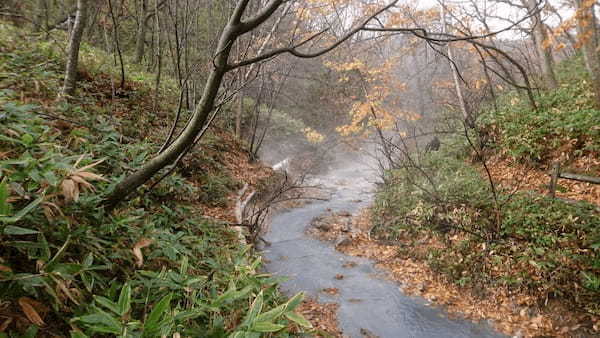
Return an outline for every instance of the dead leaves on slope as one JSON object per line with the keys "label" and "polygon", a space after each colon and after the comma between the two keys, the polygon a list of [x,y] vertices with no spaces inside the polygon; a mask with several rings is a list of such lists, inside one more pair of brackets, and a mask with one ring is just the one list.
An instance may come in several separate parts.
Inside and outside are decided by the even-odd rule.
{"label": "dead leaves on slope", "polygon": [[29,297],[21,297],[14,302],[0,301],[0,334],[14,329],[21,331],[29,327],[33,324],[39,327],[47,327],[49,323],[45,321],[49,311],[49,308],[42,303]]}
{"label": "dead leaves on slope", "polygon": [[343,337],[342,333],[338,326],[337,312],[339,305],[335,303],[320,303],[313,299],[307,299],[297,308],[296,312],[300,314],[311,322],[311,323],[316,330],[315,336],[320,337],[327,336],[318,332],[322,332],[334,337]]}
{"label": "dead leaves on slope", "polygon": [[[548,186],[550,177],[547,171],[539,168],[532,168],[503,157],[493,157],[488,164],[492,178],[502,186],[512,190],[516,189],[520,191],[534,191],[540,194],[544,195],[548,194]],[[600,185],[564,179],[559,179],[558,184],[559,188],[556,192],[556,196],[573,200],[586,201],[593,204],[600,205]],[[600,176],[600,159],[591,156],[587,156],[576,159],[568,166],[576,172],[592,176]]]}

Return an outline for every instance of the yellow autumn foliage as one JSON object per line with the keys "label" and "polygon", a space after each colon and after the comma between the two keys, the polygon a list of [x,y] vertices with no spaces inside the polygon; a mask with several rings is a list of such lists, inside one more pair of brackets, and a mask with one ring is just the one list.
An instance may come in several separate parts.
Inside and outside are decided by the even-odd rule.
{"label": "yellow autumn foliage", "polygon": [[303,130],[303,134],[304,132],[306,138],[310,143],[317,144],[323,142],[325,138],[326,137],[315,130],[309,127],[308,127],[304,129]]}

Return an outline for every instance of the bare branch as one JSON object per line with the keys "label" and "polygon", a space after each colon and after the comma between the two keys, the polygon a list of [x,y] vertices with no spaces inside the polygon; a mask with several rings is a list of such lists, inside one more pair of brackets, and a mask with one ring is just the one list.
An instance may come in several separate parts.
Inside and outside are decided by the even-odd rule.
{"label": "bare branch", "polygon": [[286,1],[283,0],[271,0],[269,4],[268,4],[258,13],[253,17],[247,20],[240,23],[238,27],[241,35],[250,31],[254,29],[271,17],[276,10]]}
{"label": "bare branch", "polygon": [[372,20],[379,15],[393,7],[400,0],[394,0],[371,15],[353,29],[349,31],[343,36],[331,45],[318,51],[310,53],[311,52],[300,52],[298,49],[330,29],[325,29],[313,35],[307,39],[293,46],[280,48],[264,53],[253,58],[229,65],[228,70],[234,69],[254,63],[269,59],[279,55],[287,53],[300,58],[314,58],[326,54],[346,41],[359,31],[364,30],[365,26]]}

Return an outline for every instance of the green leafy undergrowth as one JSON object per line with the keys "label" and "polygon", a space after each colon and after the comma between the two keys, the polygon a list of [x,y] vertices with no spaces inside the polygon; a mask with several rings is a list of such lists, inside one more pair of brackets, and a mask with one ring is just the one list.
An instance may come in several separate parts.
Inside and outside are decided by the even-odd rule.
{"label": "green leafy undergrowth", "polygon": [[538,111],[532,110],[525,99],[513,91],[500,98],[497,111],[489,111],[483,114],[479,122],[484,129],[488,130],[495,140],[498,150],[513,158],[524,161],[548,162],[561,153],[569,154],[569,158],[576,158],[584,155],[600,153],[600,110],[595,109],[593,105],[593,92],[589,78],[585,71],[581,58],[574,58],[563,61],[558,68],[558,73],[561,80],[560,88],[552,91],[541,91],[536,97]]}
{"label": "green leafy undergrowth", "polygon": [[[144,132],[129,132],[131,110],[139,96],[133,95],[107,104],[98,83],[84,78],[77,98],[68,102],[54,100],[60,85],[60,62],[56,54],[46,52],[45,42],[29,41],[18,50],[9,42],[15,37],[9,34],[0,40],[0,60],[1,77],[0,106],[0,247],[0,316],[11,319],[5,322],[0,336],[100,336],[147,337],[165,336],[222,337],[232,335],[238,337],[287,336],[290,331],[311,326],[293,311],[303,296],[286,300],[277,290],[278,280],[260,272],[260,258],[247,246],[240,243],[237,232],[231,231],[228,224],[202,217],[198,203],[199,188],[179,174],[171,175],[150,192],[142,193],[112,212],[106,212],[102,206],[103,198],[123,176],[148,159],[161,144],[143,135],[165,133],[157,126],[151,126]],[[232,189],[235,185],[222,169],[213,190]],[[134,123],[145,121],[152,112],[140,110],[144,115]],[[142,82],[134,91],[143,93],[148,90]],[[47,67],[34,67],[43,62]]]}
{"label": "green leafy undergrowth", "polygon": [[[595,205],[584,203],[573,204],[529,193],[510,194],[500,190],[497,209],[488,184],[472,166],[443,149],[426,156],[422,164],[430,179],[410,169],[395,170],[387,173],[388,184],[383,186],[377,194],[374,212],[374,233],[380,238],[403,241],[407,245],[401,246],[400,253],[427,261],[429,265],[455,283],[481,290],[505,287],[534,295],[541,305],[548,298],[557,298],[577,308],[596,314],[600,313],[597,301],[600,295],[600,213]],[[423,238],[438,237],[440,245],[428,247],[423,245]]]}

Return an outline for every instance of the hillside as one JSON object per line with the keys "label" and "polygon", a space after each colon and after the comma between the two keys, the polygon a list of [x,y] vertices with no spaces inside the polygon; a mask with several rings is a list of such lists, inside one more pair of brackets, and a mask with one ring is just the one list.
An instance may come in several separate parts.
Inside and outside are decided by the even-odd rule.
{"label": "hillside", "polygon": [[[466,134],[443,138],[439,150],[412,155],[412,161],[387,173],[386,184],[379,190],[371,218],[372,234],[389,246],[375,240],[370,251],[368,242],[358,241],[353,253],[368,252],[367,256],[386,257],[393,251],[401,256],[387,265],[400,279],[413,285],[412,291],[477,319],[490,318],[505,333],[529,336],[548,335],[584,337],[600,330],[598,301],[600,294],[600,185],[559,178],[555,198],[549,197],[550,171],[554,162],[560,164],[563,171],[600,177],[600,111],[594,108],[592,89],[580,56],[563,61],[559,66],[560,88],[543,92],[536,97],[539,109],[533,110],[522,95],[512,90],[502,95],[496,109],[487,106],[478,119],[478,127]],[[427,289],[414,288],[417,283],[431,284]]]}
{"label": "hillside", "polygon": [[152,74],[129,68],[124,88],[115,92],[118,74],[113,71],[111,56],[89,45],[83,45],[77,95],[67,100],[58,98],[64,67],[59,34],[47,39],[1,22],[0,27],[0,194],[0,283],[0,336],[23,334],[28,337],[117,335],[138,336],[180,335],[189,336],[219,336],[235,332],[267,332],[275,328],[297,328],[308,323],[291,311],[300,303],[301,295],[288,301],[279,294],[276,280],[259,272],[260,259],[249,246],[240,243],[238,232],[232,230],[237,192],[245,183],[256,189],[273,175],[271,170],[249,160],[248,153],[229,131],[215,126],[176,172],[110,211],[102,207],[103,199],[118,180],[158,150],[169,132],[179,99],[172,81],[164,81],[159,93],[155,93]]}

